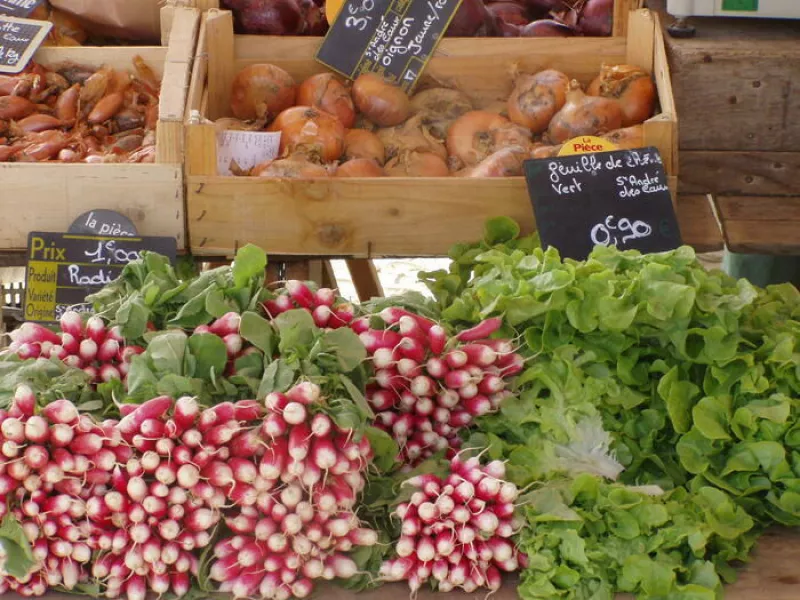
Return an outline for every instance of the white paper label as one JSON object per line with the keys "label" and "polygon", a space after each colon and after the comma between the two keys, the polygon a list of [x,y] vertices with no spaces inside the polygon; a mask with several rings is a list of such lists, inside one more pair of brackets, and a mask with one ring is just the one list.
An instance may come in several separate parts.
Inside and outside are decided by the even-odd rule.
{"label": "white paper label", "polygon": [[262,132],[229,130],[217,134],[217,162],[219,175],[234,175],[231,168],[233,164],[239,171],[247,171],[265,161],[274,159],[278,157],[281,132]]}

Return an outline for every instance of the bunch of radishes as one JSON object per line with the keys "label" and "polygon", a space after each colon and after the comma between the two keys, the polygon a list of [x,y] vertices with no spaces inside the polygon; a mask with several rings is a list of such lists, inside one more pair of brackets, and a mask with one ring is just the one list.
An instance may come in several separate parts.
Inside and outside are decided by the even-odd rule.
{"label": "bunch of radishes", "polygon": [[73,311],[66,311],[59,321],[61,332],[54,332],[36,323],[26,322],[10,334],[12,341],[9,348],[22,359],[42,358],[57,358],[70,367],[83,369],[94,383],[108,382],[114,379],[126,379],[132,357],[143,352],[143,348],[133,345],[126,345],[119,326],[107,327],[103,319],[97,316],[92,316],[84,323],[80,313]]}
{"label": "bunch of radishes", "polygon": [[82,499],[63,494],[48,494],[42,490],[30,493],[20,487],[15,494],[16,506],[10,512],[20,524],[31,547],[35,565],[23,579],[5,578],[5,586],[23,596],[38,596],[44,594],[47,588],[58,586],[71,590],[79,583],[88,580],[87,566],[92,557],[92,552],[87,542],[90,527],[85,517],[86,505]]}
{"label": "bunch of radishes", "polygon": [[514,572],[525,560],[510,539],[515,532],[514,503],[519,493],[516,486],[504,480],[505,468],[503,462],[495,461],[483,467],[477,457],[464,461],[458,455],[452,459],[450,475],[443,479],[431,474],[416,476],[405,483],[416,488],[409,501],[398,505],[395,514],[401,521],[401,536],[395,545],[396,558],[386,561],[381,568],[381,577],[389,582],[407,580],[413,593],[432,578],[438,590],[446,592],[459,587],[470,593],[483,586],[494,592],[501,586],[501,572]]}
{"label": "bunch of radishes", "polygon": [[50,403],[35,415],[36,396],[28,386],[20,385],[15,392],[14,400],[8,412],[0,411],[0,449],[3,458],[0,462],[0,516],[10,512],[21,524],[32,547],[36,565],[24,579],[6,577],[0,588],[7,587],[23,595],[41,595],[48,586],[60,585],[69,589],[88,576],[84,566],[91,560],[92,550],[89,542],[91,529],[87,516],[86,499],[109,482],[114,464],[129,459],[130,449],[122,441],[113,420],[99,424],[87,415],[80,415],[73,403],[63,399]]}
{"label": "bunch of radishes", "polygon": [[225,345],[227,356],[227,363],[224,375],[229,376],[235,374],[235,363],[238,358],[254,352],[260,352],[256,347],[247,344],[240,334],[241,314],[234,312],[229,312],[214,321],[208,325],[200,325],[195,328],[193,334],[210,334],[215,335],[222,339]]}
{"label": "bunch of radishes", "polygon": [[231,474],[231,466],[239,456],[250,456],[258,447],[241,447],[236,440],[254,427],[254,423],[264,412],[257,402],[245,400],[234,403],[224,403],[201,411],[195,399],[187,396],[174,400],[163,395],[126,411],[118,426],[121,437],[136,450],[122,468],[115,467],[108,490],[89,499],[87,508],[89,517],[95,525],[91,546],[102,553],[93,568],[93,575],[104,582],[107,597],[115,598],[125,593],[130,600],[142,599],[148,589],[160,594],[169,592],[179,597],[188,591],[190,574],[197,574],[197,561],[192,552],[209,545],[236,483]]}
{"label": "bunch of radishes", "polygon": [[217,544],[214,549],[216,560],[211,568],[210,577],[220,583],[220,591],[232,593],[236,598],[255,597],[286,600],[291,597],[305,598],[312,592],[314,579],[350,578],[357,573],[356,563],[346,555],[356,546],[371,546],[377,542],[377,533],[362,526],[354,511],[357,495],[365,485],[364,474],[372,456],[372,450],[366,436],[357,440],[353,431],[339,428],[325,412],[326,402],[318,385],[301,381],[285,393],[272,392],[264,399],[268,413],[259,430],[264,451],[248,460],[232,462],[230,469],[237,491],[234,498],[237,508],[226,513],[226,524],[236,535]]}
{"label": "bunch of radishes", "polygon": [[306,283],[296,280],[289,280],[273,299],[266,301],[263,307],[269,317],[273,318],[292,309],[304,309],[310,312],[317,327],[321,328],[336,329],[346,326],[354,320],[355,309],[352,304],[338,299],[334,290],[327,288],[319,288],[313,291]]}
{"label": "bunch of radishes", "polygon": [[374,382],[367,387],[367,398],[377,414],[377,425],[392,435],[401,449],[401,462],[408,466],[414,466],[437,451],[448,450],[451,456],[460,445],[459,430],[470,425],[475,418],[496,410],[507,395],[507,380],[522,370],[523,360],[508,340],[487,338],[501,327],[501,319],[490,319],[449,339],[443,328],[431,320],[403,309],[392,307],[380,311],[380,317],[387,324],[387,329],[371,329],[366,318],[357,319],[352,325],[366,347],[374,368]]}

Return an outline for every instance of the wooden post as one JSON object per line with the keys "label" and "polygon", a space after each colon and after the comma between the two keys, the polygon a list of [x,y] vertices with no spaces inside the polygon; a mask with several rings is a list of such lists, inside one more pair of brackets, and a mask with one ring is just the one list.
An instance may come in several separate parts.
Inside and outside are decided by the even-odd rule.
{"label": "wooden post", "polygon": [[385,295],[373,262],[367,259],[347,259],[346,263],[352,279],[355,288],[360,301],[365,301],[375,297],[381,297]]}
{"label": "wooden post", "polygon": [[230,109],[231,89],[234,77],[234,42],[233,19],[231,12],[212,9],[207,12],[206,31],[206,44],[208,55],[208,118],[213,121],[228,115]]}

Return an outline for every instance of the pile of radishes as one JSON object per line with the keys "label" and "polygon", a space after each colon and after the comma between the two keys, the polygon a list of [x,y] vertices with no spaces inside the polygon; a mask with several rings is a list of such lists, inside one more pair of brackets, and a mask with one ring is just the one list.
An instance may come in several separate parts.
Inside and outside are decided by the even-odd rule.
{"label": "pile of radishes", "polygon": [[294,309],[304,309],[310,311],[315,324],[318,328],[336,329],[347,326],[353,321],[355,314],[355,309],[352,304],[337,298],[335,290],[323,287],[313,290],[303,282],[296,280],[289,280],[283,289],[278,291],[274,298],[265,302],[263,307],[269,317],[274,318],[281,314]]}
{"label": "pile of radishes", "polygon": [[55,332],[35,323],[27,322],[10,334],[12,342],[8,348],[22,359],[40,358],[57,358],[70,367],[82,369],[94,383],[108,382],[114,379],[126,379],[132,357],[143,352],[143,348],[133,345],[126,345],[119,326],[108,327],[101,317],[92,316],[84,323],[80,312],[68,311],[61,316],[59,323],[61,331]]}
{"label": "pile of radishes", "polygon": [[0,448],[3,457],[0,463],[0,517],[10,513],[20,524],[31,546],[36,564],[25,578],[0,577],[0,591],[11,589],[25,596],[42,595],[48,587],[60,586],[70,589],[88,578],[87,566],[92,557],[92,527],[87,515],[87,500],[94,494],[101,492],[110,480],[114,465],[127,460],[131,453],[130,448],[124,444],[113,420],[97,423],[87,415],[81,415],[69,400],[56,400],[35,414],[36,397],[29,387],[22,385],[17,388],[13,403],[8,412],[0,410]]}
{"label": "pile of radishes", "polygon": [[391,435],[401,448],[400,462],[411,467],[437,452],[445,450],[451,456],[460,446],[459,430],[472,424],[474,419],[497,409],[507,394],[508,380],[520,372],[524,365],[522,357],[516,353],[510,341],[488,337],[500,328],[500,319],[491,319],[449,338],[444,329],[429,319],[395,307],[382,310],[379,317],[386,323],[387,329],[371,329],[364,317],[353,322],[353,327],[366,347],[375,370],[373,382],[368,385],[367,398],[377,414],[377,425]]}
{"label": "pile of radishes", "polygon": [[209,576],[220,584],[220,591],[232,593],[235,598],[254,597],[287,600],[291,597],[305,598],[312,592],[315,579],[353,578],[357,571],[356,563],[346,554],[358,546],[373,546],[378,540],[377,532],[362,526],[355,512],[356,498],[365,485],[364,474],[372,457],[371,447],[366,436],[356,439],[354,431],[338,428],[324,411],[327,402],[316,383],[300,382],[285,393],[273,392],[266,397],[267,415],[260,428],[260,436],[266,442],[250,458],[229,461],[232,478],[236,481],[232,489],[236,508],[226,514],[226,525],[236,535],[217,544],[214,549],[215,560]]}
{"label": "pile of radishes", "polygon": [[503,462],[495,461],[482,467],[477,456],[463,462],[458,455],[451,462],[451,473],[443,479],[433,475],[419,475],[405,482],[416,488],[409,501],[398,505],[395,513],[401,522],[401,536],[394,546],[396,557],[385,562],[381,568],[381,577],[388,581],[407,581],[414,595],[426,581],[433,580],[436,589],[445,592],[458,588],[471,593],[483,586],[494,592],[501,586],[501,572],[514,572],[526,559],[517,550],[511,538],[517,529],[513,514],[519,493],[516,486],[504,480],[505,468]]}
{"label": "pile of radishes", "polygon": [[224,375],[229,376],[235,374],[235,364],[237,359],[250,353],[259,352],[258,349],[247,344],[240,334],[241,315],[235,312],[228,312],[208,325],[199,325],[194,329],[193,334],[210,334],[215,335],[222,339],[226,349],[227,358],[227,362]]}

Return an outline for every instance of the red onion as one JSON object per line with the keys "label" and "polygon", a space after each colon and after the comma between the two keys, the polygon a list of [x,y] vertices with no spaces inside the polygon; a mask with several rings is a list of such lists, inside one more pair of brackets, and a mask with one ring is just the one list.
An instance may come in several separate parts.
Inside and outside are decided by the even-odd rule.
{"label": "red onion", "polygon": [[305,29],[306,24],[302,10],[296,0],[224,0],[223,5],[227,8],[233,8],[242,32],[250,34],[285,35],[297,35]]}
{"label": "red onion", "polygon": [[510,24],[521,26],[527,25],[530,20],[527,14],[526,8],[520,3],[512,1],[503,1],[489,4],[487,8],[490,13],[504,22]]}
{"label": "red onion", "polygon": [[575,30],[564,24],[554,20],[546,19],[541,19],[530,23],[521,28],[520,37],[571,37],[575,35]]}
{"label": "red onion", "polygon": [[613,20],[613,12],[614,0],[587,0],[582,10],[578,19],[578,28],[583,34],[591,36],[610,36],[612,32]]}
{"label": "red onion", "polygon": [[491,15],[481,0],[464,0],[454,16],[445,34],[448,37],[476,37],[489,35],[493,31]]}

